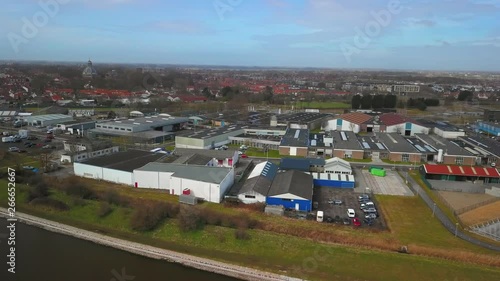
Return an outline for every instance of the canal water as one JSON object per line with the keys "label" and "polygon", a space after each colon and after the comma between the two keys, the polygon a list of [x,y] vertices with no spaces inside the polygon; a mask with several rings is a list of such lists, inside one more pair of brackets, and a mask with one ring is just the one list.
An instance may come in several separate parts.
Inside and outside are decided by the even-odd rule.
{"label": "canal water", "polygon": [[186,267],[168,262],[151,259],[86,241],[40,229],[32,226],[16,223],[16,249],[15,253],[16,259],[16,274],[8,273],[7,257],[8,253],[7,234],[7,222],[3,217],[0,221],[0,260],[1,264],[0,281],[7,281],[13,280],[20,281],[162,281],[237,281],[238,279],[231,278]]}

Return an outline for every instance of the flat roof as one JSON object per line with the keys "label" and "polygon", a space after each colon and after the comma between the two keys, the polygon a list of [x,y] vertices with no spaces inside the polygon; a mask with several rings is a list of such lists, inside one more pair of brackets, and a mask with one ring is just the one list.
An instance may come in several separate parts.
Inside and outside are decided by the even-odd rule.
{"label": "flat roof", "polygon": [[391,152],[415,153],[422,153],[419,151],[412,145],[408,142],[406,138],[397,133],[377,133],[377,136],[387,149]]}
{"label": "flat roof", "polygon": [[71,116],[62,114],[48,114],[44,115],[33,115],[23,118],[29,122],[38,121],[48,121],[62,119],[69,119],[73,120],[73,118]]}
{"label": "flat roof", "polygon": [[168,172],[171,172],[176,177],[217,184],[219,184],[225,179],[230,172],[231,168],[220,167],[216,167],[200,165],[190,165],[174,163],[163,163],[153,162],[145,165],[139,168],[134,169],[140,171]]}
{"label": "flat roof", "polygon": [[426,144],[431,147],[437,149],[442,149],[446,155],[467,156],[473,156],[473,154],[464,149],[458,145],[448,140],[438,136],[434,135],[419,134],[415,134],[415,137],[421,140]]}
{"label": "flat roof", "polygon": [[294,113],[282,114],[276,115],[277,117],[278,123],[288,122],[295,123],[305,124],[308,123],[321,119],[334,116],[331,114],[327,113],[305,112],[298,112]]}
{"label": "flat roof", "polygon": [[458,137],[465,142],[470,144],[475,147],[477,147],[481,150],[485,150],[485,151],[497,156],[500,157],[500,142],[491,139],[478,136],[468,136],[464,137]]}
{"label": "flat roof", "polygon": [[268,196],[275,196],[282,195],[288,193],[295,195],[308,200],[312,201],[313,189],[313,177],[309,174],[301,171],[293,170],[278,172],[273,181],[271,187],[269,191]]}
{"label": "flat roof", "polygon": [[221,135],[229,134],[240,131],[246,128],[248,128],[248,126],[231,125],[227,126],[208,129],[194,130],[193,131],[188,133],[181,136],[180,137],[190,138],[197,139],[208,139],[214,137],[223,136]]}
{"label": "flat roof", "polygon": [[175,148],[173,153],[176,155],[184,156],[185,155],[192,155],[197,154],[219,159],[231,158],[237,153],[236,150],[212,150],[202,149],[180,148]]}
{"label": "flat roof", "polygon": [[176,117],[164,115],[154,115],[156,116],[137,117],[126,119],[120,119],[109,121],[99,123],[99,125],[112,126],[117,125],[133,127],[147,125],[153,127],[165,126],[182,123],[185,123],[189,121],[189,118],[185,117]]}
{"label": "flat roof", "polygon": [[93,158],[83,162],[80,162],[83,164],[112,169],[130,172],[147,164],[158,160],[165,156],[165,154],[157,153],[152,153],[147,151],[137,150],[127,150],[129,151],[120,152],[113,154],[100,157]]}
{"label": "flat roof", "polygon": [[97,129],[91,129],[88,131],[95,133],[106,135],[126,136],[141,139],[150,139],[167,136],[175,135],[175,133],[171,132],[154,131],[154,130],[150,131],[134,132],[123,131],[113,130],[100,129],[96,128]]}
{"label": "flat roof", "polygon": [[300,147],[308,147],[309,145],[309,130],[307,129],[290,129],[290,127],[282,138],[279,146]]}
{"label": "flat roof", "polygon": [[325,134],[316,133],[312,133],[309,135],[310,141],[310,146],[313,147],[321,147],[319,148],[328,147],[333,147],[333,143],[329,145],[326,145],[324,139],[327,138],[332,138],[331,135]]}
{"label": "flat roof", "polygon": [[353,150],[364,150],[359,142],[355,133],[351,131],[332,131],[333,145],[334,149]]}

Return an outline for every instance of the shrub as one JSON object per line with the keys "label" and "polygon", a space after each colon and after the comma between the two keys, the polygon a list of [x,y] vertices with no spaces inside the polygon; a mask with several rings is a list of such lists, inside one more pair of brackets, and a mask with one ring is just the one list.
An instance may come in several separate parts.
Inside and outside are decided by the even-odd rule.
{"label": "shrub", "polygon": [[42,198],[36,198],[31,201],[30,204],[37,206],[42,206],[47,207],[60,211],[66,211],[70,209],[68,205],[61,201],[52,198],[44,197]]}
{"label": "shrub", "polygon": [[200,211],[195,207],[191,206],[181,206],[180,210],[178,217],[178,221],[179,227],[182,231],[188,232],[186,231],[192,231],[200,229],[203,225],[204,221],[200,215]]}
{"label": "shrub", "polygon": [[48,186],[43,180],[35,185],[30,186],[28,197],[28,202],[32,201],[33,199],[42,198],[47,196],[50,194],[49,191]]}
{"label": "shrub", "polygon": [[101,218],[102,218],[110,214],[113,210],[113,209],[109,203],[107,202],[101,202],[99,206],[98,212],[98,216]]}
{"label": "shrub", "polygon": [[250,236],[245,229],[241,228],[239,228],[235,230],[235,238],[238,240],[249,240],[250,238]]}
{"label": "shrub", "polygon": [[143,206],[139,206],[134,212],[132,216],[130,221],[132,229],[140,231],[148,231],[154,229],[165,217],[165,212],[162,207],[162,204],[154,203],[150,203]]}
{"label": "shrub", "polygon": [[113,190],[108,190],[99,196],[99,198],[111,204],[118,205],[116,206],[128,207],[130,206],[130,202],[128,198],[125,197],[120,195],[117,191]]}
{"label": "shrub", "polygon": [[65,191],[68,195],[84,199],[95,199],[97,198],[93,190],[83,184],[83,183],[78,182],[72,185],[68,185],[65,187]]}
{"label": "shrub", "polygon": [[84,199],[80,198],[74,198],[72,202],[74,206],[83,206],[87,205],[87,203]]}

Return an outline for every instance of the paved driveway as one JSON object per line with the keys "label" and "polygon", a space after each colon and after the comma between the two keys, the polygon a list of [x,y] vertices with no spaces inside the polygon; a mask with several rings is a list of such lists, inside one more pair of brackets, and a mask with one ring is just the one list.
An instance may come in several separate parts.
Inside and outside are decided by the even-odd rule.
{"label": "paved driveway", "polygon": [[[356,176],[357,186],[355,191],[362,193],[367,191],[372,192],[376,194],[391,195],[406,196],[413,196],[413,193],[404,182],[396,171],[386,170],[386,176],[384,177],[373,176],[366,170],[356,169]],[[370,190],[365,190],[367,186]]]}

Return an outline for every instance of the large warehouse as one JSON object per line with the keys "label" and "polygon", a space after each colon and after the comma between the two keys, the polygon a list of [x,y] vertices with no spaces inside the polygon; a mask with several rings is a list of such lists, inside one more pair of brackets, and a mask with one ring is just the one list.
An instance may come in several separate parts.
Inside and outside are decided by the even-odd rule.
{"label": "large warehouse", "polygon": [[149,163],[142,167],[134,170],[134,187],[161,189],[168,191],[169,194],[179,195],[187,192],[192,195],[210,202],[216,203],[220,203],[225,193],[234,183],[234,168],[215,167],[196,165],[190,165],[167,163],[154,163]]}
{"label": "large warehouse", "polygon": [[214,148],[223,145],[230,143],[229,137],[232,137],[244,134],[244,127],[235,125],[225,127],[221,127],[210,129],[200,130],[194,131],[188,135],[178,136],[175,137],[175,144],[176,148],[208,149]]}
{"label": "large warehouse", "polygon": [[266,199],[266,204],[271,205],[282,206],[288,209],[294,209],[300,211],[312,211],[313,181],[312,175],[300,171],[292,170],[288,171],[278,172],[274,179]]}
{"label": "large warehouse", "polygon": [[279,155],[301,156],[305,157],[308,156],[309,138],[309,129],[291,129],[289,128],[286,133],[282,138],[279,149]]}
{"label": "large warehouse", "polygon": [[33,115],[25,117],[24,116],[24,120],[28,123],[29,126],[34,126],[34,127],[38,126],[45,127],[58,124],[61,123],[69,122],[73,121],[73,120],[72,116],[61,114],[48,114],[44,115]]}

